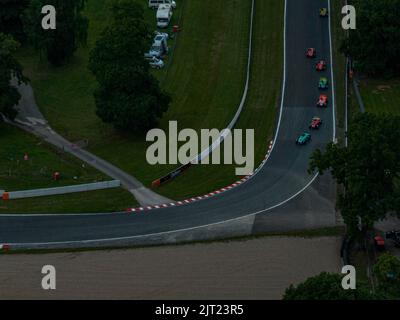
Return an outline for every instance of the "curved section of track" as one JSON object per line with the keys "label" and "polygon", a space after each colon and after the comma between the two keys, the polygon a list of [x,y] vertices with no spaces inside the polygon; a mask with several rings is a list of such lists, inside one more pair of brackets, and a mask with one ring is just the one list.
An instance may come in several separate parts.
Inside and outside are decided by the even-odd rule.
{"label": "curved section of track", "polygon": [[[332,63],[329,19],[318,18],[318,13],[321,6],[329,7],[329,0],[286,0],[285,9],[285,77],[279,123],[273,149],[265,165],[247,182],[232,190],[209,199],[182,206],[155,210],[144,214],[130,215],[124,213],[91,215],[7,216],[0,217],[0,243],[10,243],[21,247],[41,244],[46,247],[72,246],[89,242],[106,243],[115,239],[133,238],[144,235],[167,233],[172,231],[197,228],[267,211],[288,201],[306,189],[316,177],[307,173],[309,158],[315,148],[321,148],[335,136],[334,98],[332,89],[327,91],[331,102],[329,108],[323,109],[316,108],[316,102],[319,94],[318,81],[322,74],[315,72],[315,61],[305,59],[305,50],[308,46],[317,48],[318,57]],[[323,126],[318,132],[314,132],[312,142],[304,147],[296,146],[295,141],[298,135],[307,129],[311,118],[318,115],[324,120]],[[325,74],[330,80],[330,88],[333,88],[333,73],[329,66]]]}

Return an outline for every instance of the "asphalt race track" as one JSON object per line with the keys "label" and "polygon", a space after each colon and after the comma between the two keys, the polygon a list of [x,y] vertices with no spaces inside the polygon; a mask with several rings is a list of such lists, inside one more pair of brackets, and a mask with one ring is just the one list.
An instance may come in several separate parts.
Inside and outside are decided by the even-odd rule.
{"label": "asphalt race track", "polygon": [[[328,7],[328,0],[287,0],[286,13],[286,73],[282,106],[275,144],[268,160],[262,169],[247,182],[232,190],[209,199],[177,207],[171,207],[138,214],[116,213],[112,214],[74,215],[4,216],[0,217],[0,242],[28,248],[38,246],[48,247],[81,246],[92,241],[105,245],[112,239],[126,239],[143,235],[164,233],[177,230],[195,228],[266,211],[286,202],[305,189],[311,184],[315,177],[307,173],[309,158],[314,148],[321,148],[335,136],[334,106],[332,92],[331,51],[329,29],[329,18],[319,18],[319,7]],[[312,133],[312,142],[305,146],[297,146],[294,141],[303,131],[309,131],[308,126],[313,116],[320,116],[324,122],[320,130]],[[329,107],[325,109],[316,108],[316,103],[319,97],[318,82],[322,74],[329,79],[329,89],[325,92],[329,97]],[[307,47],[316,47],[317,57],[328,62],[328,70],[319,74],[315,69],[316,60],[306,59],[305,52]]]}

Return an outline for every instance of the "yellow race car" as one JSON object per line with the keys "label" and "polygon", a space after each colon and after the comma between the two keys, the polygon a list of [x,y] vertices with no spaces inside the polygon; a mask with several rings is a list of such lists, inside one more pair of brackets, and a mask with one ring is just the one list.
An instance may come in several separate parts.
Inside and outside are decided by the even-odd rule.
{"label": "yellow race car", "polygon": [[328,9],[326,8],[321,8],[320,11],[320,17],[327,17],[328,15]]}

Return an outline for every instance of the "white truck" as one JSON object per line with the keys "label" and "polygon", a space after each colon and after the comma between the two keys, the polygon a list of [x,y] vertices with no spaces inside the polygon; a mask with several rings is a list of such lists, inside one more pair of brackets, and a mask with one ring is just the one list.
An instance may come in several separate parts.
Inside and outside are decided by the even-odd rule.
{"label": "white truck", "polygon": [[154,9],[158,9],[159,6],[162,5],[166,4],[171,5],[171,6],[174,10],[176,7],[176,2],[173,0],[149,0],[148,5],[148,7]]}
{"label": "white truck", "polygon": [[157,27],[162,28],[167,28],[172,18],[173,13],[172,8],[172,6],[167,4],[165,4],[159,6],[157,12]]}

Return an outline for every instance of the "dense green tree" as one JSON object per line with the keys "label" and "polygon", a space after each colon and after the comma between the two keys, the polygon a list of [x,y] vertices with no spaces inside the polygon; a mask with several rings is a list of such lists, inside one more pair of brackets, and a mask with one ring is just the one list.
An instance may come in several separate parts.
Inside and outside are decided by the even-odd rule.
{"label": "dense green tree", "polygon": [[17,114],[17,112],[14,107],[16,106],[20,98],[20,94],[15,86],[11,84],[11,80],[16,81],[16,83],[26,82],[28,80],[23,75],[21,66],[13,56],[13,54],[17,49],[19,45],[11,36],[0,33],[0,115],[0,121],[3,119],[1,115],[5,116],[10,119],[13,120]]}
{"label": "dense green tree", "polygon": [[364,284],[358,283],[355,290],[344,290],[342,286],[342,275],[339,274],[322,272],[322,273],[316,276],[309,278],[304,282],[295,287],[292,285],[286,290],[283,299],[286,300],[366,300],[379,298],[378,296],[371,293],[368,287]]}
{"label": "dense green tree", "polygon": [[112,9],[113,21],[111,25],[104,30],[90,56],[89,68],[93,73],[100,85],[95,93],[95,98],[98,116],[105,122],[110,123],[117,129],[134,132],[142,132],[155,126],[157,121],[168,108],[170,101],[170,97],[160,89],[158,81],[150,74],[148,62],[143,57],[150,45],[151,34],[147,25],[144,20],[144,13],[141,6],[129,0],[118,0],[113,2]]}
{"label": "dense green tree", "polygon": [[[56,66],[61,65],[71,58],[76,50],[79,43],[85,44],[87,39],[88,19],[83,16],[82,12],[85,6],[86,0],[32,0],[25,14],[25,29],[29,39],[36,49],[45,52],[47,58],[50,63]],[[56,30],[43,30],[41,22],[44,16],[41,12],[43,5],[53,5],[56,9]]]}
{"label": "dense green tree", "polygon": [[388,252],[380,256],[374,266],[373,270],[374,274],[378,280],[379,285],[379,289],[386,294],[388,298],[395,298],[400,299],[400,260]]}
{"label": "dense green tree", "polygon": [[355,60],[356,66],[360,71],[373,75],[392,75],[400,73],[400,63],[399,59],[400,55],[400,0],[353,0],[352,3],[357,9],[357,29],[350,31],[349,39],[346,39],[342,47],[343,51]]}
{"label": "dense green tree", "polygon": [[19,41],[24,41],[25,37],[23,29],[23,25],[21,17],[30,0],[0,0],[0,32],[13,35],[13,37]]}
{"label": "dense green tree", "polygon": [[374,222],[384,218],[389,213],[400,213],[400,190],[399,186],[400,168],[400,117],[388,115],[375,115],[367,113],[357,115],[352,121],[348,131],[349,139],[349,144],[347,148],[332,143],[328,145],[325,151],[316,150],[311,158],[310,171],[318,170],[322,174],[329,169],[338,184],[344,185],[344,192],[339,195],[337,204],[348,228],[348,232],[353,235],[359,235],[358,228],[360,217],[364,230],[371,228]]}

